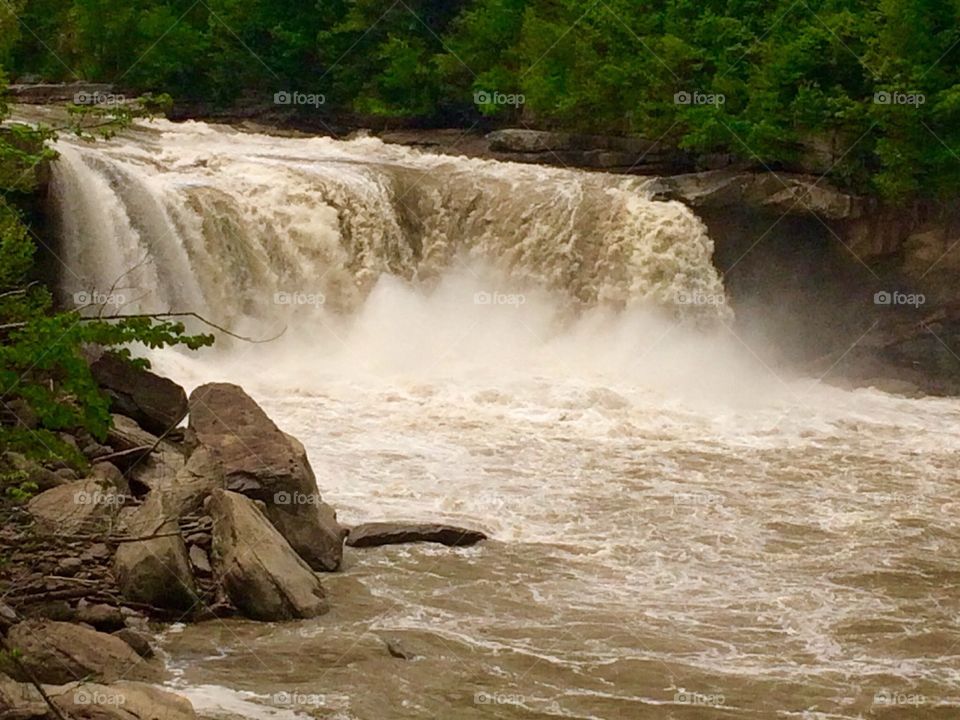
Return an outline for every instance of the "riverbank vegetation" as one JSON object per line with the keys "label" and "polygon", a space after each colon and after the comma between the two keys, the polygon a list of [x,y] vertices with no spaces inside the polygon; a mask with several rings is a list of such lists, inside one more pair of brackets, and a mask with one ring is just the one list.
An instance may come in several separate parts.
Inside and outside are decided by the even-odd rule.
{"label": "riverbank vegetation", "polygon": [[147,0],[133,4],[116,0],[15,0],[19,33],[0,49],[0,61],[23,76],[60,81],[79,79],[112,82],[131,89],[169,92],[178,99],[232,105],[275,97],[295,105],[298,97],[323,99],[300,106],[301,112],[352,113],[467,128],[481,123],[640,136],[673,144],[700,154],[730,154],[761,167],[826,171],[839,184],[890,199],[951,196],[960,184],[960,7],[948,0],[644,0],[602,0],[587,4],[570,0],[403,0],[392,5],[366,0],[324,0],[310,4],[283,0]]}

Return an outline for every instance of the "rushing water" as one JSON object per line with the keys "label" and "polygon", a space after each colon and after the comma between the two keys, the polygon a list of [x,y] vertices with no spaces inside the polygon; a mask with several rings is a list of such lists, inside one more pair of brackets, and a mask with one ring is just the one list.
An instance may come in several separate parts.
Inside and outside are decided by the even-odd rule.
{"label": "rushing water", "polygon": [[956,466],[960,405],[952,399],[907,400],[871,390],[845,391],[769,367],[735,332],[703,226],[681,205],[648,201],[640,180],[427,155],[366,140],[276,139],[192,124],[158,124],[106,145],[64,144],[54,180],[67,290],[127,309],[196,310],[247,335],[283,337],[266,344],[227,343],[194,356],[164,351],[154,364],[189,387],[223,378],[243,384],[284,430],[304,440],[322,492],[347,524],[376,519],[444,520],[485,529],[492,541],[465,550],[422,545],[346,551],[344,572],[324,577],[334,610],[322,619],[277,625],[236,621],[172,628],[162,640],[179,685],[205,714],[218,717],[431,718],[952,718],[960,716],[960,538]]}

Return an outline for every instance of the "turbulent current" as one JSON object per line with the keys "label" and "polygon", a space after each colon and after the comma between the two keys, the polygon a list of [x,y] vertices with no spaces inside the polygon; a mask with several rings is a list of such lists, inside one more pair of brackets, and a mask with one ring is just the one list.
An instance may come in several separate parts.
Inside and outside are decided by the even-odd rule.
{"label": "turbulent current", "polygon": [[256,345],[229,339],[199,354],[153,353],[154,366],[190,388],[213,379],[242,383],[283,429],[305,442],[323,494],[346,524],[379,519],[441,520],[485,529],[492,540],[464,550],[422,544],[346,552],[344,572],[323,577],[334,609],[321,619],[285,624],[214,622],[169,629],[161,642],[178,687],[207,716],[357,720],[446,718],[952,718],[960,716],[960,540],[957,464],[959,405],[956,400],[900,398],[873,390],[846,391],[769,366],[733,323],[704,226],[682,205],[649,200],[642,180],[428,154],[371,140],[283,139],[194,124],[155,123],[96,146],[62,141],[52,186],[65,295],[105,310],[194,312],[243,335],[276,340]]}

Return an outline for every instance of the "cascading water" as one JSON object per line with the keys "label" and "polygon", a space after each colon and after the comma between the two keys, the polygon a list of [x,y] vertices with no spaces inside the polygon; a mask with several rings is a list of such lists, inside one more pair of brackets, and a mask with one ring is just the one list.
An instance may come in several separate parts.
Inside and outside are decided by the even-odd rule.
{"label": "cascading water", "polygon": [[[234,621],[174,628],[163,642],[180,687],[205,714],[216,717],[445,718],[948,718],[960,713],[960,657],[956,464],[960,407],[955,400],[907,400],[871,390],[848,392],[768,368],[735,333],[702,224],[681,205],[649,201],[640,180],[425,154],[368,140],[279,139],[193,124],[158,123],[98,145],[62,142],[53,185],[66,288],[129,310],[195,311],[251,335],[287,327],[284,337],[262,345],[230,343],[197,354],[157,353],[153,364],[188,387],[213,379],[242,383],[283,429],[304,440],[323,492],[347,524],[376,519],[442,520],[485,528],[492,541],[461,551],[422,545],[347,552],[344,572],[324,577],[335,610],[323,619],[275,626]],[[404,649],[407,661],[386,654],[382,639]]]}

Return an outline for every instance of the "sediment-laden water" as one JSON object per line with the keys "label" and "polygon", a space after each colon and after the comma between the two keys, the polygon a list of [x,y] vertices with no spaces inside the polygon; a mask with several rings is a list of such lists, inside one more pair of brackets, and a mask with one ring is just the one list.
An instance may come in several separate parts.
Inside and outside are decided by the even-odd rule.
{"label": "sediment-laden water", "polygon": [[191,124],[160,123],[102,145],[62,144],[54,180],[66,293],[85,295],[112,309],[195,311],[252,337],[283,336],[265,345],[229,341],[197,355],[157,353],[154,365],[189,387],[224,378],[243,384],[282,428],[305,442],[324,497],[347,524],[376,519],[442,520],[486,529],[492,540],[467,550],[421,545],[347,551],[344,571],[325,578],[334,610],[321,619],[285,624],[218,622],[170,629],[162,641],[177,684],[204,713],[216,716],[357,718],[951,718],[960,716],[960,538],[956,463],[960,402],[943,399],[904,399],[872,390],[845,391],[768,366],[732,325],[703,225],[681,205],[649,201],[640,180],[421,154],[370,140],[280,139]]}

